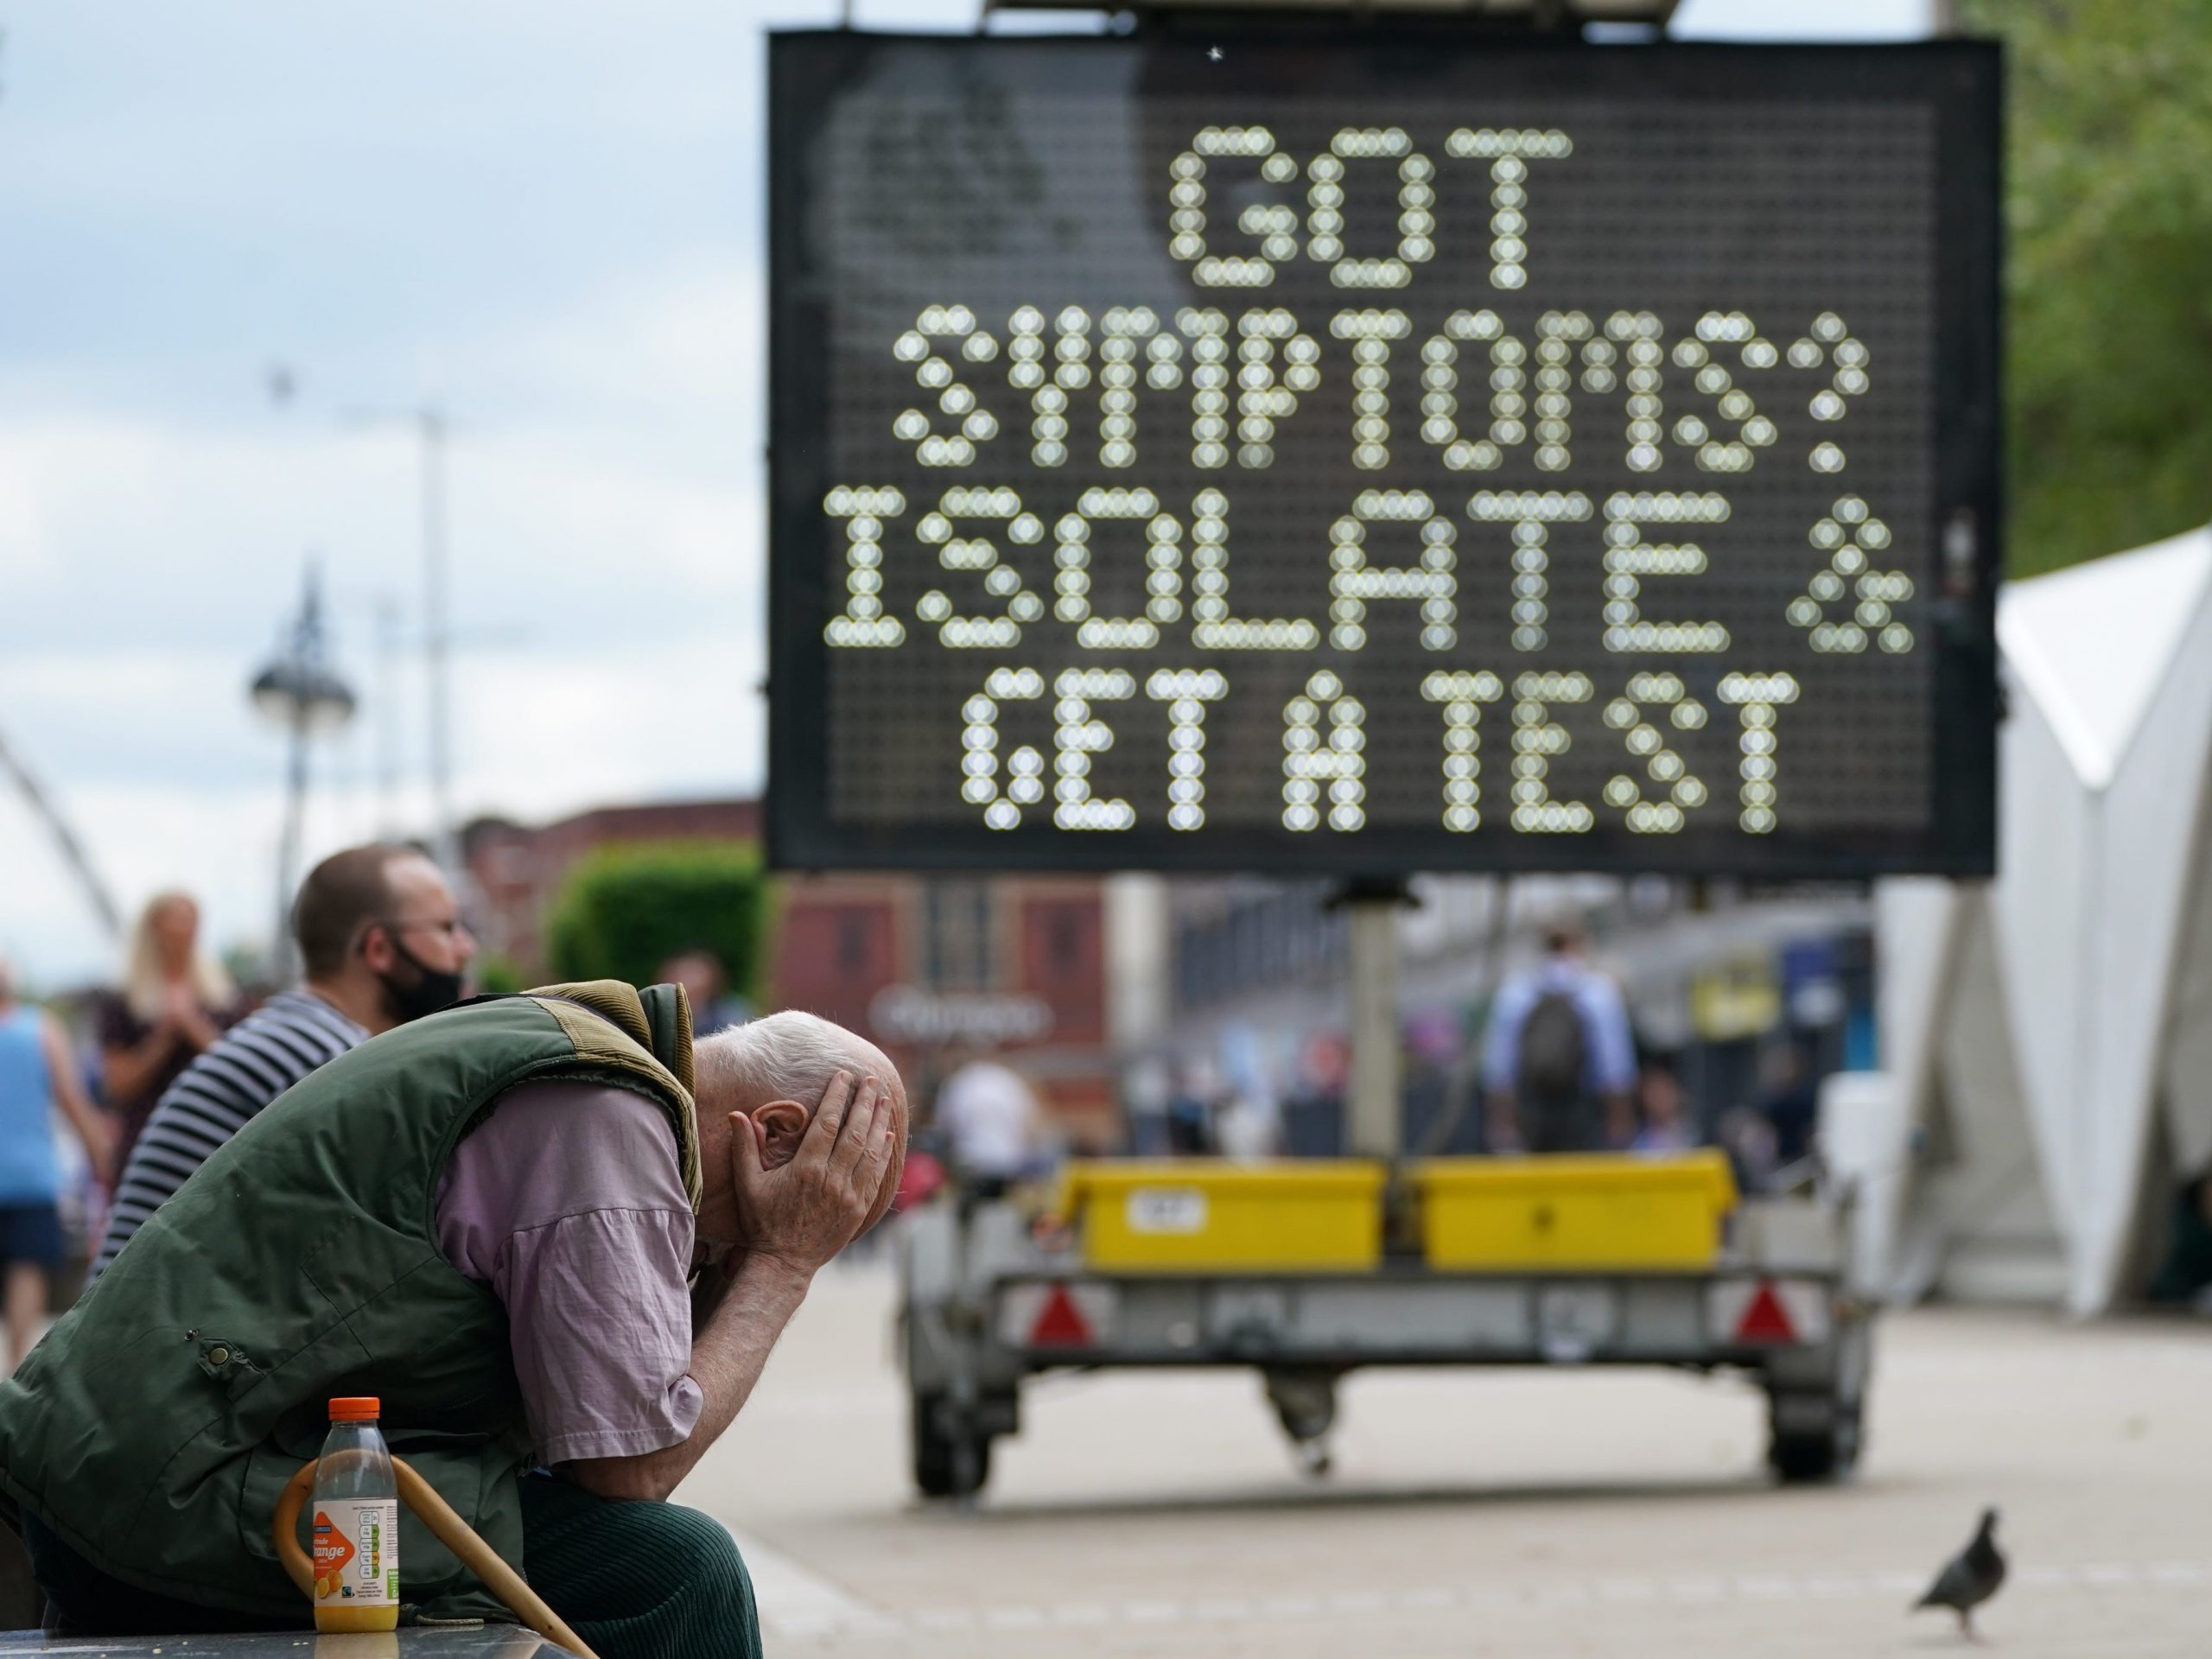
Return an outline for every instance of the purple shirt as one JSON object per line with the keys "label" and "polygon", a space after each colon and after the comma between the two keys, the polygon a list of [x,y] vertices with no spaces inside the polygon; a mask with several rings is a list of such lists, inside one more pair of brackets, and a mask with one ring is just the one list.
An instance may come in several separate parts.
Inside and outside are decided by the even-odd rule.
{"label": "purple shirt", "polygon": [[440,1186],[435,1212],[439,1249],[459,1272],[491,1286],[509,1314],[512,1352],[537,1457],[549,1465],[580,1459],[643,1454],[688,1439],[704,1402],[688,1370],[691,1338],[689,1277],[695,1234],[674,1136],[664,1110],[644,1096],[615,1086],[545,1081],[511,1090],[454,1150]]}

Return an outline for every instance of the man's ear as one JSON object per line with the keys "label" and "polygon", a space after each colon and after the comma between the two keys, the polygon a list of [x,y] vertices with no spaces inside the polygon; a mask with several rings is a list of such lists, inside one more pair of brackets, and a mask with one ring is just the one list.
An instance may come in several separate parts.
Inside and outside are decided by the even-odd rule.
{"label": "man's ear", "polygon": [[373,975],[382,977],[392,972],[398,962],[391,931],[380,922],[372,922],[363,931],[358,947],[364,963]]}
{"label": "man's ear", "polygon": [[808,1109],[794,1102],[781,1100],[762,1105],[749,1115],[759,1126],[764,1141],[763,1167],[770,1170],[789,1163],[795,1157],[812,1116]]}

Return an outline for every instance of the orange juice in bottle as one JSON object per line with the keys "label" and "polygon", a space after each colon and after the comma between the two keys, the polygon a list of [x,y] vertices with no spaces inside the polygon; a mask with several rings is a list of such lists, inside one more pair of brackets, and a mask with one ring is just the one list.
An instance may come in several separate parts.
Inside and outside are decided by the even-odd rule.
{"label": "orange juice in bottle", "polygon": [[390,1631],[397,1627],[400,1604],[397,1547],[397,1494],[392,1461],[379,1429],[380,1401],[372,1397],[340,1397],[330,1401],[331,1427],[316,1471],[311,1508],[315,1627],[321,1632]]}

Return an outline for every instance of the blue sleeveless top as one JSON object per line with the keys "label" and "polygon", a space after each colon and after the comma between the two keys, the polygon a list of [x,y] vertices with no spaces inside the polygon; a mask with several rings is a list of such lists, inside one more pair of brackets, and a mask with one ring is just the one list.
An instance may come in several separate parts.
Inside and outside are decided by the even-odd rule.
{"label": "blue sleeveless top", "polygon": [[61,1178],[54,1128],[52,1082],[42,1039],[44,1016],[38,1008],[24,1003],[0,1020],[0,1204],[51,1203],[60,1194]]}

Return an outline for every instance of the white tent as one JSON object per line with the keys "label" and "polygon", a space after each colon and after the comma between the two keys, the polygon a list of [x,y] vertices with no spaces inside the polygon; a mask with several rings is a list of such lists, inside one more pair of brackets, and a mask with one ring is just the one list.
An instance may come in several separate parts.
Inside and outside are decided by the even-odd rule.
{"label": "white tent", "polygon": [[2006,588],[1998,618],[2010,713],[2001,737],[1999,876],[1984,886],[1914,880],[1884,882],[1878,899],[1883,1042],[1897,1112],[1916,1141],[1904,1179],[1881,1182],[1869,1237],[1882,1248],[1873,1271],[1893,1292],[2058,1300],[2078,1313],[2098,1313],[2139,1288],[2163,1239],[2176,1177],[2212,1165],[2212,528]]}

